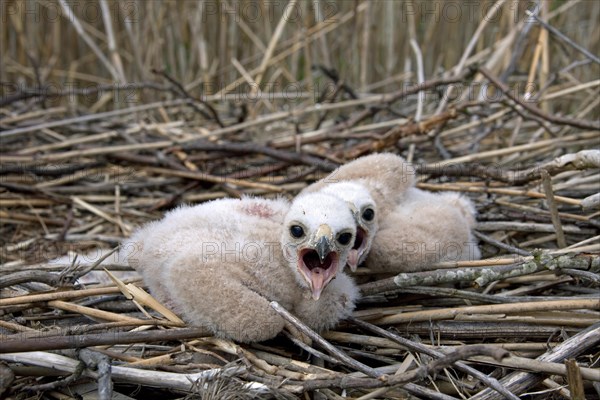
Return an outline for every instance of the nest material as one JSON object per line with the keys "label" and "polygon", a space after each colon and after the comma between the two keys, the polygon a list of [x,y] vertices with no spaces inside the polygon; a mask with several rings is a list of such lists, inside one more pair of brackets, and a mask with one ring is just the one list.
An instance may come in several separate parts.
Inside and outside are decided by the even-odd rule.
{"label": "nest material", "polygon": [[[600,178],[599,123],[595,96],[587,83],[565,88],[551,82],[536,100],[547,99],[541,106],[517,96],[489,70],[470,61],[452,73],[392,93],[360,95],[347,84],[337,80],[338,90],[318,105],[307,101],[286,112],[284,100],[271,103],[277,110],[246,121],[226,103],[193,100],[176,80],[161,71],[162,82],[140,85],[135,89],[171,93],[162,102],[75,116],[62,107],[41,109],[45,94],[27,93],[3,100],[0,167],[0,235],[2,242],[0,289],[0,393],[22,399],[35,392],[69,395],[91,391],[95,397],[108,398],[113,391],[130,398],[250,398],[304,398],[306,392],[327,398],[455,398],[496,399],[529,393],[531,397],[598,398],[600,379],[598,369],[600,336],[598,183]],[[178,204],[245,195],[291,196],[348,159],[378,151],[395,151],[414,163],[422,190],[464,192],[479,209],[477,232],[484,260],[440,263],[433,258],[428,270],[391,277],[375,276],[361,267],[363,297],[353,317],[334,330],[317,336],[272,304],[312,341],[309,345],[287,334],[263,344],[240,345],[210,336],[203,328],[189,327],[145,293],[141,282],[81,286],[76,280],[91,270],[100,270],[97,249],[111,249],[137,225],[156,219]],[[499,95],[481,100],[459,98],[440,108],[437,96],[420,97],[419,93],[444,93],[450,84],[472,87],[484,79],[496,86]],[[129,270],[110,253],[102,266],[114,273]],[[559,104],[579,104],[553,113],[547,102],[571,96]],[[67,255],[60,264],[47,261]]]}
{"label": "nest material", "polygon": [[[599,150],[585,150],[600,137],[597,130],[583,130],[566,123],[523,119],[513,103],[458,103],[441,113],[430,115],[420,122],[394,120],[365,134],[367,123],[333,123],[324,132],[282,135],[264,144],[246,144],[252,137],[251,129],[267,129],[276,122],[261,118],[242,131],[231,128],[227,134],[204,134],[192,124],[152,121],[154,110],[147,111],[145,123],[120,117],[89,120],[84,128],[76,121],[23,119],[4,133],[26,128],[27,132],[5,135],[2,162],[3,275],[0,279],[3,339],[2,352],[35,350],[39,353],[0,354],[9,365],[2,385],[10,392],[77,389],[90,377],[99,376],[102,363],[113,366],[106,382],[115,382],[114,390],[127,391],[129,383],[202,395],[220,387],[218,373],[236,377],[237,389],[254,395],[287,397],[316,390],[334,399],[341,389],[353,397],[401,398],[408,392],[418,396],[440,393],[474,395],[481,399],[499,398],[490,386],[497,380],[515,393],[573,390],[578,381],[584,393],[593,393],[592,383],[600,381],[597,370],[599,299],[598,212],[581,206],[597,192]],[[391,277],[374,277],[364,268],[358,272],[373,281],[362,284],[363,298],[352,320],[314,340],[312,346],[282,338],[265,344],[243,346],[210,337],[201,329],[186,327],[138,289],[141,284],[77,287],[75,279],[87,271],[100,268],[93,250],[112,247],[136,225],[157,218],[175,205],[244,194],[290,196],[346,159],[378,150],[397,151],[414,162],[422,189],[461,191],[472,197],[479,211],[477,230],[484,256],[482,261],[431,263],[431,270]],[[342,112],[351,122],[368,111],[373,116],[386,113],[376,100],[365,109],[349,107]],[[90,348],[103,362],[82,361],[81,353],[50,354],[49,350]],[[37,126],[54,122],[65,139],[51,144]],[[67,257],[61,265],[45,262],[70,252],[86,255],[70,265]],[[114,272],[128,269],[109,253],[104,265]],[[174,116],[190,105],[167,102],[162,107]],[[45,379],[34,378],[24,365],[34,365],[47,371]],[[315,116],[305,109],[299,111],[308,127]],[[384,105],[393,106],[398,94],[384,96]],[[440,161],[439,146],[455,156]],[[298,140],[308,143],[300,154],[293,150]],[[194,383],[216,378],[215,386]],[[439,283],[453,284],[454,288],[433,286]],[[280,124],[288,123],[287,115],[281,115]],[[529,168],[515,169],[516,164],[528,164]],[[473,114],[483,122],[471,124]],[[479,138],[465,143],[466,135]],[[501,349],[511,355],[492,353]]]}

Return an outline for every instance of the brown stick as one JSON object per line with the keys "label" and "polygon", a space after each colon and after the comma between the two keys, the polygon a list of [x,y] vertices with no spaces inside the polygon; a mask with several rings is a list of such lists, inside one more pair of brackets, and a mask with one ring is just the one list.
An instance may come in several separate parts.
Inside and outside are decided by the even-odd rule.
{"label": "brown stick", "polygon": [[575,359],[569,359],[564,362],[567,370],[567,378],[569,386],[569,389],[572,395],[572,400],[585,400],[585,395],[582,376],[580,368]]}
{"label": "brown stick", "polygon": [[[412,381],[420,380],[429,375],[451,366],[460,360],[479,354],[487,354],[491,355],[496,359],[501,359],[509,354],[506,350],[498,349],[493,349],[489,346],[483,345],[474,345],[470,346],[462,346],[448,354],[443,356],[436,360],[420,367],[403,373],[386,376],[386,380],[378,379],[346,376],[329,380],[314,380],[306,382],[302,385],[305,390],[313,390],[326,387],[357,388],[373,388],[386,386],[405,385]],[[405,387],[407,390],[412,391],[413,387]],[[439,396],[438,398],[450,398],[445,396]],[[511,399],[517,399],[513,396],[507,396]]]}
{"label": "brown stick", "polygon": [[547,170],[541,169],[540,174],[542,179],[542,183],[546,197],[548,208],[551,214],[551,218],[555,231],[557,238],[557,243],[559,248],[565,248],[567,245],[562,224],[560,218],[558,214],[558,208],[556,202],[554,198],[554,194],[551,179],[549,174]]}
{"label": "brown stick", "polygon": [[[575,357],[584,351],[597,345],[600,341],[600,322],[573,336],[561,344],[550,350],[536,359],[539,361],[559,362],[569,358]],[[519,394],[524,392],[544,379],[543,375],[526,372],[513,372],[500,381],[507,389]],[[503,400],[498,394],[486,388],[471,398],[474,400]]]}
{"label": "brown stick", "polygon": [[175,176],[195,180],[217,183],[226,183],[243,187],[262,189],[273,192],[281,192],[282,190],[280,187],[273,185],[231,178],[217,176],[200,172],[186,171],[181,171],[164,168],[150,167],[144,169],[149,172],[169,176]]}
{"label": "brown stick", "polygon": [[119,287],[104,287],[102,288],[95,288],[82,290],[60,291],[47,293],[18,296],[0,299],[0,306],[7,306],[32,303],[54,300],[62,300],[101,295],[120,293]]}
{"label": "brown stick", "polygon": [[[368,295],[385,292],[400,287],[406,287],[436,283],[452,283],[468,281],[473,281],[481,287],[493,281],[513,277],[526,275],[536,272],[547,270],[574,268],[586,270],[594,267],[600,257],[595,254],[584,254],[573,256],[564,255],[560,256],[555,256],[544,254],[539,254],[533,257],[527,257],[523,262],[507,265],[453,269],[442,269],[430,271],[407,273],[402,273],[394,277],[365,284],[360,286],[363,295]],[[455,273],[460,270],[460,274]]]}
{"label": "brown stick", "polygon": [[303,323],[275,301],[271,301],[270,305],[276,312],[307,336],[316,342],[333,356],[346,365],[356,370],[364,373],[368,376],[376,378],[383,378],[383,375],[379,373],[370,367],[353,359],[328,342],[315,332]]}
{"label": "brown stick", "polygon": [[33,88],[24,88],[18,92],[0,99],[0,107],[19,101],[38,97],[42,99],[61,97],[66,97],[78,95],[85,96],[89,96],[93,94],[111,91],[129,91],[137,89],[151,89],[159,91],[168,91],[172,89],[154,82],[129,82],[131,83],[101,84],[91,87],[75,88],[71,88],[63,90],[57,90],[50,85]]}
{"label": "brown stick", "polygon": [[29,336],[24,339],[18,339],[4,340],[0,341],[0,353],[9,353],[48,350],[72,349],[104,345],[143,343],[161,341],[169,341],[187,339],[193,339],[212,335],[205,328],[199,327],[190,327],[187,328],[138,332],[109,332],[98,334],[46,337],[37,338]]}
{"label": "brown stick", "polygon": [[539,311],[547,311],[583,309],[591,309],[600,310],[600,299],[580,299],[578,300],[566,300],[552,301],[530,302],[518,304],[503,304],[472,306],[451,308],[408,312],[392,315],[381,318],[376,321],[377,324],[394,324],[403,322],[420,321],[429,321],[447,319],[453,319],[460,315],[469,314],[489,314],[512,313]]}
{"label": "brown stick", "polygon": [[[153,73],[161,76],[168,80],[171,84],[175,86],[178,92],[185,98],[191,100],[190,104],[194,110],[201,114],[207,119],[213,119],[221,128],[225,127],[218,114],[214,108],[207,102],[202,99],[196,98],[191,95],[183,86],[183,85],[172,77],[164,70],[160,70],[152,69]],[[199,108],[195,104],[195,102],[199,103],[208,109],[208,113]]]}
{"label": "brown stick", "polygon": [[[442,357],[443,353],[427,346],[423,344],[406,339],[396,334],[364,321],[351,317],[350,321],[362,328],[369,330],[395,342],[400,344],[413,351],[424,353],[432,357]],[[492,388],[509,399],[518,400],[518,397],[515,396],[507,390],[495,379],[486,375],[462,362],[456,362],[455,366],[462,371],[471,375],[478,379],[489,387]]]}
{"label": "brown stick", "polygon": [[287,162],[291,164],[304,164],[318,167],[323,170],[328,171],[332,171],[338,166],[329,161],[305,154],[291,152],[277,149],[252,143],[237,143],[225,142],[213,143],[205,141],[194,141],[180,146],[181,149],[186,150],[219,151],[236,153],[237,154],[251,154],[253,153],[266,155],[272,158]]}
{"label": "brown stick", "polygon": [[599,166],[596,161],[599,157],[600,151],[596,150],[584,150],[577,153],[566,154],[551,161],[519,171],[520,170],[506,170],[492,166],[472,163],[466,163],[437,166],[435,164],[425,165],[416,165],[416,169],[417,173],[430,175],[430,177],[450,176],[461,177],[478,177],[484,179],[490,179],[515,185],[522,185],[532,181],[540,179],[541,170],[546,170],[549,174],[554,175],[560,172],[576,169],[581,170],[595,168]]}
{"label": "brown stick", "polygon": [[531,104],[525,103],[512,93],[510,89],[496,77],[485,67],[480,67],[479,72],[483,75],[501,91],[505,95],[531,113],[550,122],[561,125],[567,125],[588,130],[600,130],[600,123],[578,119],[554,116],[548,114]]}

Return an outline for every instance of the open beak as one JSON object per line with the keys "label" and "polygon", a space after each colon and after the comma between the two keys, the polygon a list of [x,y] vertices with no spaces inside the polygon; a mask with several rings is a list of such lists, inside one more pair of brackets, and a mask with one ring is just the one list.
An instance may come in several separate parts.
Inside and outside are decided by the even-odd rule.
{"label": "open beak", "polygon": [[302,249],[299,254],[298,267],[300,272],[304,278],[309,284],[311,289],[313,300],[319,300],[322,291],[335,276],[338,270],[339,256],[335,250],[332,231],[328,225],[322,225],[317,229],[309,247]]}
{"label": "open beak", "polygon": [[365,251],[366,250],[369,232],[361,226],[357,226],[357,232],[354,244],[352,248],[349,252],[349,254],[347,263],[353,273],[356,271],[358,266]]}
{"label": "open beak", "polygon": [[[364,250],[364,244],[366,237],[366,231],[362,227],[360,223],[360,211],[356,207],[353,202],[347,202],[348,207],[352,213],[357,226],[357,231],[355,241],[353,246],[351,250],[349,251],[348,256],[347,264],[350,268],[352,272],[355,272],[358,266],[361,257]],[[363,246],[361,250],[361,245]]]}

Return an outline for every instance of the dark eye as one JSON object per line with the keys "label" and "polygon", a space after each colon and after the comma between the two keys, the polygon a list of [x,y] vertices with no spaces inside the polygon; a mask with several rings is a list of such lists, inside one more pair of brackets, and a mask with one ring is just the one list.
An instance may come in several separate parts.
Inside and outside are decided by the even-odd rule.
{"label": "dark eye", "polygon": [[290,231],[291,235],[295,238],[301,238],[303,235],[304,237],[304,231],[302,227],[297,225],[294,225],[290,227]]}
{"label": "dark eye", "polygon": [[344,233],[343,233],[338,236],[337,240],[340,244],[345,245],[349,244],[352,238],[352,234],[348,232]]}
{"label": "dark eye", "polygon": [[375,215],[374,211],[372,208],[368,208],[366,209],[365,209],[362,215],[362,218],[367,221],[372,221]]}

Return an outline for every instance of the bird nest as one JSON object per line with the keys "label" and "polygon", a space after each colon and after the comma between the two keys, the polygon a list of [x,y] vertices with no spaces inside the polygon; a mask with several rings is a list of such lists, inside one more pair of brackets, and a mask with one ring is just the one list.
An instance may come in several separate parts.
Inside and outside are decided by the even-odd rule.
{"label": "bird nest", "polygon": [[[246,117],[244,111],[253,105],[222,102],[191,98],[164,73],[162,82],[135,90],[166,92],[162,102],[77,114],[63,107],[42,108],[45,93],[4,99],[5,115],[1,118],[0,205],[2,251],[0,285],[0,392],[11,398],[79,398],[105,398],[118,393],[121,399],[196,398],[361,398],[498,399],[528,393],[531,398],[599,398],[600,329],[598,208],[599,150],[591,150],[600,140],[597,110],[583,103],[587,86],[543,92],[548,100],[571,95],[579,102],[574,115],[554,114],[516,94],[484,67],[459,76],[439,78],[383,95],[356,96],[350,87],[337,81],[337,90],[313,105],[299,101],[290,109],[275,98],[272,112]],[[476,233],[484,257],[476,261],[437,262],[434,256],[443,242],[421,250],[434,254],[426,270],[394,276],[374,276],[366,267],[358,268],[362,297],[353,316],[328,333],[305,332],[307,341],[285,333],[266,343],[240,344],[212,336],[201,327],[187,326],[144,291],[143,281],[126,279],[127,266],[93,256],[98,249],[112,249],[138,225],[158,218],[179,204],[246,195],[294,197],[302,188],[354,157],[381,151],[396,152],[412,162],[421,190],[462,192],[474,202],[478,212]],[[493,97],[475,100],[458,97],[440,108],[438,94],[449,94],[450,86],[468,87],[483,76],[495,89]],[[82,284],[81,277],[92,270],[105,270],[115,278]],[[304,326],[282,309],[278,310],[303,333]]]}

